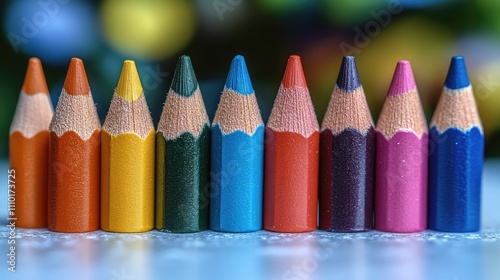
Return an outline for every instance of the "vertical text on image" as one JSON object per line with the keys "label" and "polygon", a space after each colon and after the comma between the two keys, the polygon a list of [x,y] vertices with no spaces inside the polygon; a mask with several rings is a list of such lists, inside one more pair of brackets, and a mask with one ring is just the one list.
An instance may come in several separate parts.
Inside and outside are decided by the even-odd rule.
{"label": "vertical text on image", "polygon": [[9,234],[7,238],[8,247],[7,260],[8,265],[7,269],[12,272],[16,272],[16,221],[17,219],[15,214],[16,210],[16,197],[15,186],[16,188],[15,179],[16,175],[14,169],[8,169],[8,211],[7,226],[9,229]]}

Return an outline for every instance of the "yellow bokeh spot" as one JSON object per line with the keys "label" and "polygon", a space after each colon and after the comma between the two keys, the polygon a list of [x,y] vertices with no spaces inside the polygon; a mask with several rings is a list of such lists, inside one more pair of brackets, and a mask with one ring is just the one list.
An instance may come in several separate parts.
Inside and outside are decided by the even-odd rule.
{"label": "yellow bokeh spot", "polygon": [[116,0],[106,0],[101,7],[101,19],[103,27],[104,35],[110,45],[123,54],[140,58],[157,60],[166,58],[171,56],[186,46],[194,35],[196,24],[196,17],[194,7],[189,1],[179,0],[167,0],[163,1],[157,0],[130,1]]}
{"label": "yellow bokeh spot", "polygon": [[485,130],[485,136],[487,137],[491,135],[496,129],[500,128],[500,110],[497,108],[500,103],[500,88],[497,81],[496,75],[500,70],[500,60],[494,59],[489,62],[476,68],[472,69],[469,72],[472,86],[473,86],[475,97]]}

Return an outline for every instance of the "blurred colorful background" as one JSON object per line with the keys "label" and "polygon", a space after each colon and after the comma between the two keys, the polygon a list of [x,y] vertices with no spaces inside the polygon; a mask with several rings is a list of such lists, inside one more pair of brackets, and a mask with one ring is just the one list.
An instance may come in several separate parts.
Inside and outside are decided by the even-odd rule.
{"label": "blurred colorful background", "polygon": [[52,99],[55,107],[71,56],[84,59],[92,91],[101,119],[105,117],[124,59],[136,60],[153,118],[157,123],[171,80],[177,57],[182,54],[190,55],[203,93],[209,116],[213,117],[231,60],[237,53],[245,56],[264,119],[268,118],[289,54],[297,54],[302,57],[305,73],[318,117],[321,122],[333,88],[343,55],[355,55],[364,88],[375,120],[378,116],[397,61],[404,58],[411,62],[427,117],[430,118],[442,88],[451,56],[458,55],[465,56],[487,138],[486,156],[500,156],[500,16],[500,1],[482,0],[390,0],[194,0],[104,0],[100,1],[58,0],[15,0],[0,2],[3,38],[0,42],[0,134],[0,157],[8,157],[8,134],[29,56],[37,56],[42,60]]}

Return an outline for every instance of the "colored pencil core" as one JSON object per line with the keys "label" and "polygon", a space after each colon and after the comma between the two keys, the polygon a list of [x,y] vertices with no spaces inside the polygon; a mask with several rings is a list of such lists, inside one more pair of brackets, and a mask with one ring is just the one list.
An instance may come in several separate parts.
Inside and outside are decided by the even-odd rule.
{"label": "colored pencil core", "polygon": [[187,97],[193,95],[198,87],[198,84],[194,70],[192,66],[191,60],[189,56],[183,55],[178,60],[174,74],[172,82],[171,89],[176,93],[182,96],[186,96]]}
{"label": "colored pencil core", "polygon": [[254,91],[247,68],[244,58],[240,55],[237,55],[232,61],[228,76],[226,80],[225,86],[227,89],[240,93],[238,94],[247,95],[252,94]]}
{"label": "colored pencil core", "polygon": [[44,74],[42,67],[41,61],[37,58],[29,58],[29,61],[24,81],[22,88],[21,88],[23,92],[29,95],[39,93],[43,93],[47,94],[49,93]]}
{"label": "colored pencil core", "polygon": [[128,101],[134,101],[138,99],[142,94],[143,90],[139,76],[136,67],[135,62],[131,60],[125,60],[122,69],[116,90],[116,94],[122,98]]}
{"label": "colored pencil core", "polygon": [[388,95],[391,96],[395,96],[403,94],[415,88],[416,86],[411,66],[409,61],[404,60],[400,60],[397,64],[395,71],[389,90]]}
{"label": "colored pencil core", "polygon": [[361,86],[359,76],[356,65],[355,60],[353,56],[345,56],[343,59],[337,80],[336,85],[342,90],[346,92],[351,92]]}
{"label": "colored pencil core", "polygon": [[457,89],[464,88],[470,85],[465,63],[463,56],[456,56],[452,58],[448,73],[445,82],[445,86],[450,89]]}
{"label": "colored pencil core", "polygon": [[90,95],[90,89],[84,65],[82,60],[78,58],[72,58],[70,63],[64,84],[64,88],[66,92],[71,95]]}
{"label": "colored pencil core", "polygon": [[289,59],[286,68],[282,81],[282,86],[286,88],[298,87],[307,88],[307,84],[300,57],[296,55],[292,55]]}

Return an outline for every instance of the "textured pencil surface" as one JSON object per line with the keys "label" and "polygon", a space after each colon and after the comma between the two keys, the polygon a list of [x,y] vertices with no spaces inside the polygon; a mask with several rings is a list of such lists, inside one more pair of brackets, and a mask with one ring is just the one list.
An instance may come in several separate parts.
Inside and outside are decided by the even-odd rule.
{"label": "textured pencil surface", "polygon": [[213,230],[231,232],[245,232],[259,230],[262,226],[264,139],[264,126],[244,58],[236,55],[232,62],[221,98],[212,126],[211,156],[212,192],[210,211],[210,228]]}
{"label": "textured pencil surface", "polygon": [[49,154],[48,214],[48,228],[53,231],[68,232],[83,232],[99,229],[100,173],[100,124],[96,109],[91,95],[83,63],[80,59],[73,58],[70,63],[63,89],[53,118],[50,125]]}
{"label": "textured pencil surface", "polygon": [[398,61],[391,85],[377,124],[376,139],[376,160],[375,227],[378,230],[393,232],[414,232],[426,229],[427,201],[427,153],[428,137],[427,126],[409,61]]}
{"label": "textured pencil surface", "polygon": [[140,232],[149,230],[154,227],[154,197],[155,131],[134,61],[126,60],[123,65],[122,71],[104,123],[101,136],[101,229],[116,232]]}
{"label": "textured pencil surface", "polygon": [[281,232],[302,232],[315,230],[317,221],[318,172],[319,160],[319,127],[311,100],[299,56],[291,56],[288,61],[287,67],[266,127],[265,136],[265,176],[264,199],[264,229]]}
{"label": "textured pencil surface", "polygon": [[478,231],[480,227],[480,204],[484,143],[484,139],[482,126],[463,57],[458,56],[452,58],[451,63],[442,94],[431,122],[430,134],[429,181],[429,200],[428,227],[435,230],[455,232],[465,232]]}
{"label": "textured pencil surface", "polygon": [[181,56],[178,60],[171,87],[168,93],[156,134],[156,229],[171,232],[194,232],[207,229],[209,212],[209,166],[210,130],[208,118],[195,74],[189,56]]}
{"label": "textured pencil surface", "polygon": [[320,143],[320,228],[325,230],[345,232],[364,231],[372,228],[373,212],[374,156],[375,133],[372,119],[360,81],[355,62],[354,57],[348,56],[343,59],[339,75],[327,111],[323,120]]}
{"label": "textured pencil surface", "polygon": [[15,169],[16,195],[16,210],[13,218],[17,218],[16,225],[20,227],[31,228],[47,227],[47,194],[48,154],[49,125],[53,114],[53,109],[50,99],[45,78],[40,60],[32,57],[29,61],[24,82],[20,94],[10,131],[9,140],[10,162],[11,169]]}

